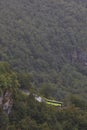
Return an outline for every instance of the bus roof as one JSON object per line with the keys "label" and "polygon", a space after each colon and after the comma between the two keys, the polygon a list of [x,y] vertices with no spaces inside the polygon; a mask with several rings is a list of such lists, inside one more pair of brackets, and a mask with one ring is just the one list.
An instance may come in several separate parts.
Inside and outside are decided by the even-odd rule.
{"label": "bus roof", "polygon": [[62,103],[60,104],[64,103],[59,101],[53,100],[49,100],[51,99],[43,98],[47,101],[57,103]]}

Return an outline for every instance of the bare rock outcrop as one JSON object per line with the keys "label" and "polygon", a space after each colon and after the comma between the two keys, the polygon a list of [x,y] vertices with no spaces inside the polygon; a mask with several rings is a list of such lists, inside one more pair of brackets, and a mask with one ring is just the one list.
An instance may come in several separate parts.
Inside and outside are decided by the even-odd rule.
{"label": "bare rock outcrop", "polygon": [[8,114],[10,114],[13,104],[12,94],[13,93],[8,90],[6,90],[0,98],[0,106],[2,107],[3,111],[4,111]]}

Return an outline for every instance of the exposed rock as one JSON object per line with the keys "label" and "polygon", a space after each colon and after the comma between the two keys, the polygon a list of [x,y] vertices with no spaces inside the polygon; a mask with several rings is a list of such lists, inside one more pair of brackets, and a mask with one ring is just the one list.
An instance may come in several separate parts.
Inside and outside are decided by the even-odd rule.
{"label": "exposed rock", "polygon": [[13,105],[12,92],[11,92],[8,90],[6,90],[3,95],[3,96],[0,97],[0,105],[4,111],[8,114],[10,114],[11,110],[11,109]]}
{"label": "exposed rock", "polygon": [[1,96],[0,98],[0,105],[2,105],[2,102],[3,98]]}
{"label": "exposed rock", "polygon": [[6,100],[8,101],[4,103],[3,106],[3,110],[8,114],[10,114],[13,103],[13,100],[12,99],[8,99],[10,100]]}
{"label": "exposed rock", "polygon": [[66,57],[67,55],[67,57],[70,61],[70,62],[74,63],[78,62],[83,65],[86,66],[87,66],[87,52],[83,50],[80,48],[74,48],[70,51],[72,52],[67,52]]}

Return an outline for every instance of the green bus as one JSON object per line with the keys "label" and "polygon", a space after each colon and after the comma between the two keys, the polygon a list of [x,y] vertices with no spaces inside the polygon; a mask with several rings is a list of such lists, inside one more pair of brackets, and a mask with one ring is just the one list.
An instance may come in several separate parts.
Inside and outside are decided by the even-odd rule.
{"label": "green bus", "polygon": [[44,102],[49,105],[52,105],[58,107],[62,107],[63,102],[58,101],[54,100],[50,100],[46,98],[44,98]]}

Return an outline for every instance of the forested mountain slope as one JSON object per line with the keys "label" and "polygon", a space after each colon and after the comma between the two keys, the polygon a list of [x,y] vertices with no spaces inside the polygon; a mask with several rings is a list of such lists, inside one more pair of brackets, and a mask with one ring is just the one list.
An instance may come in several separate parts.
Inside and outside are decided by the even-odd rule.
{"label": "forested mountain slope", "polygon": [[0,61],[9,61],[13,68],[21,72],[28,72],[35,76],[34,80],[40,83],[47,82],[51,82],[55,89],[53,95],[57,95],[58,93],[63,96],[65,94],[71,92],[77,94],[82,94],[86,98],[87,84],[87,42],[87,1],[85,0],[48,0],[0,0]]}
{"label": "forested mountain slope", "polygon": [[18,78],[18,73],[15,72],[7,62],[0,62],[0,130],[87,130],[87,102],[84,101],[76,96],[70,96],[65,102],[61,102],[53,100],[50,100],[44,97],[37,95],[37,93],[36,91],[32,91],[32,89],[26,93],[27,91],[20,89],[20,87],[25,80],[21,79],[22,81],[21,83],[19,79]]}

